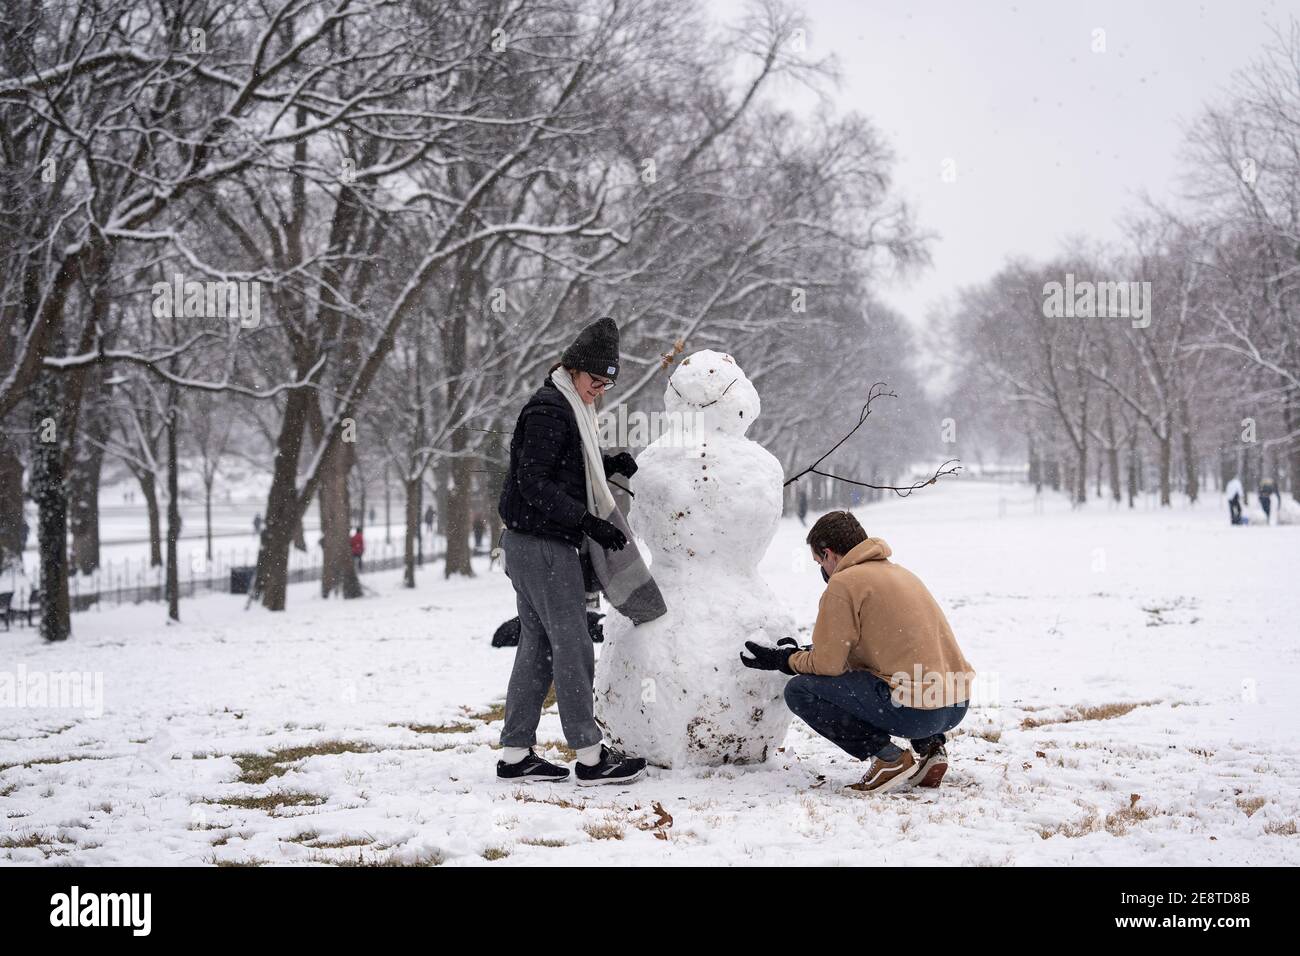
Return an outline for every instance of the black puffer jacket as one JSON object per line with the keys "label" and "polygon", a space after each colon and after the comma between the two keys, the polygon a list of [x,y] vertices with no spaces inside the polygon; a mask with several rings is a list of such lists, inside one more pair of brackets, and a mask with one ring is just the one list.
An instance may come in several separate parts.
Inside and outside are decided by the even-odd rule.
{"label": "black puffer jacket", "polygon": [[[583,537],[581,522],[586,513],[586,476],[580,432],[572,408],[548,375],[543,384],[525,404],[519,415],[511,441],[509,468],[499,502],[499,513],[506,527],[520,532],[555,538],[579,547]],[[607,478],[610,473],[611,457],[602,455]]]}

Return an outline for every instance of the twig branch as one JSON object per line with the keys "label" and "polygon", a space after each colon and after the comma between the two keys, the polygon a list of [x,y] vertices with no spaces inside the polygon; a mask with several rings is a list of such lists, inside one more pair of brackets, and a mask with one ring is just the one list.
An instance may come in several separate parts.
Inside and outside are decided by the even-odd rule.
{"label": "twig branch", "polygon": [[900,497],[908,497],[918,489],[934,484],[941,476],[956,475],[960,470],[959,459],[951,459],[943,463],[930,477],[907,486],[879,485],[848,478],[820,470],[819,466],[862,427],[870,415],[872,402],[882,397],[899,397],[892,391],[887,391],[887,383],[877,382],[870,387],[867,399],[861,410],[858,421],[849,432],[836,442],[830,449],[811,464],[784,482],[783,487],[798,481],[803,476],[811,473],[841,481],[857,486],[880,490],[892,490]]}

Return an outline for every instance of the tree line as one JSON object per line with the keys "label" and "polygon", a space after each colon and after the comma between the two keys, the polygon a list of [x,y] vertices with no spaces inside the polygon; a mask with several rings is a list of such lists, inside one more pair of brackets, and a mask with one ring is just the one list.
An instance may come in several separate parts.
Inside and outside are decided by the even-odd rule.
{"label": "tree line", "polygon": [[951,357],[955,371],[949,402],[959,401],[976,444],[992,455],[1028,460],[1030,481],[1064,489],[1078,505],[1098,496],[1129,504],[1149,488],[1166,507],[1181,493],[1191,501],[1239,476],[1250,495],[1266,477],[1300,503],[1300,25],[1293,20],[1251,67],[1236,76],[1223,102],[1207,106],[1187,134],[1180,199],[1171,205],[1146,199],[1124,225],[1124,242],[1109,247],[1079,239],[1048,261],[1013,260],[988,281],[961,291],[937,325],[933,346]]}

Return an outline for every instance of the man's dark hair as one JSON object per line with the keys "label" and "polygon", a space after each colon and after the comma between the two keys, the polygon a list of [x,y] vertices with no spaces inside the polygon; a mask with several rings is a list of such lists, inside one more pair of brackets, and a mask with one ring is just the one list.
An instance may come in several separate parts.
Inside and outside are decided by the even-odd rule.
{"label": "man's dark hair", "polygon": [[853,547],[869,537],[855,517],[849,511],[834,511],[821,516],[814,524],[807,535],[806,542],[819,554],[828,548],[840,555],[847,554]]}

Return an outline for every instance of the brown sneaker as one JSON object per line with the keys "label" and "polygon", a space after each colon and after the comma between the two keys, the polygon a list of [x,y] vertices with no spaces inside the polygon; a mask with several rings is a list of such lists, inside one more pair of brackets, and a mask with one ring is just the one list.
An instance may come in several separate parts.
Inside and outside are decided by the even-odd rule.
{"label": "brown sneaker", "polygon": [[846,789],[863,794],[885,792],[906,785],[916,766],[916,762],[910,750],[902,752],[901,756],[891,761],[885,761],[878,757],[873,758],[865,775],[859,783],[851,785]]}
{"label": "brown sneaker", "polygon": [[917,769],[913,772],[911,783],[915,786],[927,788],[938,788],[948,766],[948,758],[944,746],[939,746],[931,749],[917,765]]}

